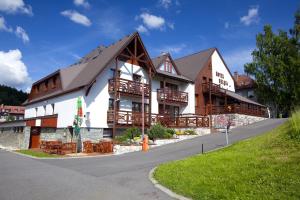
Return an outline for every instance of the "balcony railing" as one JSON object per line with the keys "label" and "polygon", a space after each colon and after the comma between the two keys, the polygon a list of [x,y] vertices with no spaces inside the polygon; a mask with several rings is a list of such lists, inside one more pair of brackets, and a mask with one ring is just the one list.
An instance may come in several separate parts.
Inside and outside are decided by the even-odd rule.
{"label": "balcony railing", "polygon": [[226,107],[225,105],[219,106],[215,106],[213,105],[212,107],[209,105],[206,106],[206,114],[230,114],[232,113],[249,115],[262,117],[266,117],[267,113],[266,109],[265,108],[253,105],[252,104],[249,108],[248,105],[230,104],[229,103]]}
{"label": "balcony railing", "polygon": [[188,93],[180,91],[173,90],[165,88],[163,89],[158,89],[157,92],[157,100],[162,101],[173,103],[188,103]]}
{"label": "balcony railing", "polygon": [[144,86],[144,94],[147,98],[149,96],[150,92],[150,88],[149,84],[143,84],[139,82],[129,80],[120,78],[118,78],[115,86],[115,80],[113,79],[109,79],[109,84],[108,88],[109,92],[114,92],[115,88],[117,89],[117,92],[120,92],[124,94],[131,95],[136,95],[141,96],[142,94],[143,88]]}
{"label": "balcony railing", "polygon": [[210,93],[217,94],[223,93],[221,89],[220,85],[213,83],[207,82],[209,83],[203,83],[202,86],[202,90],[204,93],[208,93],[210,91],[212,92]]}
{"label": "balcony railing", "polygon": [[[179,128],[187,128],[189,127],[193,128],[202,127],[209,127],[209,118],[204,116],[192,115],[183,115],[174,117],[169,115],[155,114],[151,114],[151,124],[161,123],[163,125],[168,127]],[[116,114],[116,125],[121,126],[142,126],[142,114],[140,113],[128,111],[123,111],[119,110]],[[107,116],[107,122],[108,124],[112,124],[114,120],[114,111],[108,111]],[[144,118],[145,122],[145,126],[149,126],[149,113],[145,113]]]}

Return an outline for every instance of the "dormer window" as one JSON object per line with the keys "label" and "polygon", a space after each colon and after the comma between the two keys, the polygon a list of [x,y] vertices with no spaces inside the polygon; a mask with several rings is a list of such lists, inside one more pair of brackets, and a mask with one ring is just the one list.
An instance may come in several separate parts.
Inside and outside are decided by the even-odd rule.
{"label": "dormer window", "polygon": [[164,71],[171,73],[172,73],[172,65],[170,61],[165,61],[164,66]]}
{"label": "dormer window", "polygon": [[56,81],[57,83],[57,78],[55,77],[53,77],[53,81],[52,79],[53,83],[52,88],[56,88],[56,83],[57,85]]}

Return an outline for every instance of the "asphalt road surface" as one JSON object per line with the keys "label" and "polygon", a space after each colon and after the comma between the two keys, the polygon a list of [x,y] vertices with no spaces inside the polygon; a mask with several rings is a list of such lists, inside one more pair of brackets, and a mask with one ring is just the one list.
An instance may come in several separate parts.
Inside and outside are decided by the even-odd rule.
{"label": "asphalt road surface", "polygon": [[[98,199],[105,200],[115,200],[126,199],[135,200],[162,199],[172,199],[164,193],[154,187],[148,178],[148,174],[151,169],[161,163],[173,160],[183,159],[188,156],[201,153],[201,144],[204,143],[204,151],[212,150],[224,146],[226,142],[224,133],[217,133],[154,148],[147,152],[137,152],[114,156],[86,158],[64,159],[35,159],[0,150],[0,200],[68,200],[94,200]],[[229,142],[231,143],[258,135],[274,128],[283,123],[286,119],[269,119],[250,125],[233,129],[229,135]]]}

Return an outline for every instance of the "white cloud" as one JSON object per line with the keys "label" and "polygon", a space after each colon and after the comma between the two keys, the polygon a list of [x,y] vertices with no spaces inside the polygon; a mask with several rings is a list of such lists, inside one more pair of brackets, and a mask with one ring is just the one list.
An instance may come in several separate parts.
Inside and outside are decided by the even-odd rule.
{"label": "white cloud", "polygon": [[24,43],[30,42],[29,41],[29,37],[25,30],[21,27],[19,26],[17,26],[15,33],[17,37],[21,38]]}
{"label": "white cloud", "polygon": [[254,23],[258,23],[259,21],[259,15],[258,10],[259,12],[259,7],[257,6],[255,7],[253,7],[248,10],[248,14],[244,16],[243,15],[240,19],[240,22],[247,26],[248,26]]}
{"label": "white cloud", "polygon": [[231,70],[232,71],[236,71],[243,72],[244,70],[244,64],[245,64],[252,61],[252,54],[251,56],[252,51],[256,48],[246,47],[244,48],[239,48],[224,54],[224,56],[223,56],[226,63]]}
{"label": "white cloud", "polygon": [[84,0],[74,0],[73,3],[77,6],[81,6],[85,8],[90,8],[90,5],[88,1]]}
{"label": "white cloud", "polygon": [[24,0],[0,0],[0,11],[2,11],[10,14],[21,13],[27,14],[29,15],[33,15],[31,6],[29,5],[24,5],[26,4],[22,1]]}
{"label": "white cloud", "polygon": [[226,30],[227,29],[228,29],[230,25],[229,22],[225,22],[224,26]]}
{"label": "white cloud", "polygon": [[148,30],[145,26],[141,25],[139,25],[136,29],[138,32],[143,33],[147,33],[148,31]]}
{"label": "white cloud", "polygon": [[0,16],[0,31],[13,32],[13,29],[10,27],[8,27],[4,18],[5,17]]}
{"label": "white cloud", "polygon": [[81,14],[78,12],[74,10],[64,10],[66,11],[62,11],[61,14],[62,15],[69,18],[72,21],[79,24],[86,26],[91,26],[91,22],[86,16]]}
{"label": "white cloud", "polygon": [[181,43],[183,44],[167,45],[155,50],[156,52],[160,53],[167,52],[173,54],[178,54],[182,52],[186,47],[188,45]]}
{"label": "white cloud", "polygon": [[167,24],[170,29],[174,30],[175,26],[173,25],[175,24],[170,22],[168,23]]}
{"label": "white cloud", "polygon": [[10,27],[7,25],[5,20],[3,16],[2,18],[0,15],[0,31],[3,31],[11,33],[15,33],[15,35],[19,38],[21,38],[24,43],[30,42],[29,41],[29,37],[25,30],[22,27],[18,26],[17,25],[15,32],[12,27]]}
{"label": "white cloud", "polygon": [[140,17],[147,28],[152,29],[162,29],[165,25],[165,19],[159,16],[152,15],[148,13],[145,12],[141,14]]}
{"label": "white cloud", "polygon": [[16,50],[9,50],[8,52],[2,51],[0,51],[0,74],[2,74],[0,81],[0,84],[3,84],[15,87],[22,88],[27,88],[31,81],[31,78],[29,77],[26,65],[23,63],[22,58],[22,54],[19,49],[14,49]]}
{"label": "white cloud", "polygon": [[165,8],[166,9],[167,9],[171,6],[172,2],[172,0],[159,0],[159,5]]}

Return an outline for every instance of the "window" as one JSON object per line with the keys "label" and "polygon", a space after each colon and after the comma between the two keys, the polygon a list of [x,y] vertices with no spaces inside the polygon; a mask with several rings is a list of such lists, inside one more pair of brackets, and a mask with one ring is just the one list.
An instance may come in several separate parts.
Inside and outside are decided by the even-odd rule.
{"label": "window", "polygon": [[46,80],[45,83],[45,91],[49,90],[48,89],[48,80]]}
{"label": "window", "polygon": [[[109,101],[108,109],[110,110],[114,110],[114,99],[110,98]],[[117,103],[117,110],[119,110],[119,101],[115,102]]]}
{"label": "window", "polygon": [[52,114],[54,114],[55,106],[54,102],[52,105],[51,103],[52,110]]}
{"label": "window", "polygon": [[167,72],[172,73],[172,65],[170,61],[165,61],[164,66],[164,70]]}
{"label": "window", "polygon": [[[138,102],[132,102],[132,112],[142,112],[142,103]],[[149,112],[149,104],[144,104],[144,112],[147,113]]]}
{"label": "window", "polygon": [[133,81],[137,82],[141,82],[141,76],[136,74],[133,74]]}
{"label": "window", "polygon": [[[121,76],[121,70],[118,69],[117,78],[120,78]],[[113,72],[113,77],[115,77],[115,69],[111,69]]]}
{"label": "window", "polygon": [[53,83],[52,88],[56,88],[57,80],[56,76],[55,78],[54,76],[52,81]]}
{"label": "window", "polygon": [[36,93],[39,93],[40,87],[40,85],[36,85]]}

